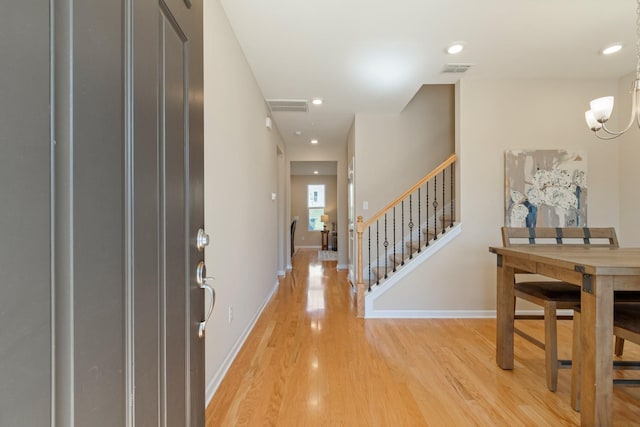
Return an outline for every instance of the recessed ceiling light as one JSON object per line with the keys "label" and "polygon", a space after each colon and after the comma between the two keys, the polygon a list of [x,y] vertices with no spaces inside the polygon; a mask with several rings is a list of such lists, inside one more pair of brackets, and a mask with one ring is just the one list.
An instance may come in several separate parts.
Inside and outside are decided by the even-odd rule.
{"label": "recessed ceiling light", "polygon": [[295,135],[298,136],[302,135],[302,132],[298,130],[299,131],[295,131]]}
{"label": "recessed ceiling light", "polygon": [[464,44],[457,42],[458,43],[451,44],[447,49],[447,53],[450,54],[457,54],[461,52],[464,48]]}
{"label": "recessed ceiling light", "polygon": [[622,48],[623,47],[622,44],[614,44],[603,49],[602,52],[603,55],[610,55],[620,51]]}
{"label": "recessed ceiling light", "polygon": [[319,105],[323,104],[323,100],[319,98],[316,98],[312,100],[312,104],[315,105]]}
{"label": "recessed ceiling light", "polygon": [[317,139],[313,139],[309,142],[312,144],[318,144],[318,140]]}
{"label": "recessed ceiling light", "polygon": [[319,171],[315,170],[312,172],[316,175],[319,174]]}

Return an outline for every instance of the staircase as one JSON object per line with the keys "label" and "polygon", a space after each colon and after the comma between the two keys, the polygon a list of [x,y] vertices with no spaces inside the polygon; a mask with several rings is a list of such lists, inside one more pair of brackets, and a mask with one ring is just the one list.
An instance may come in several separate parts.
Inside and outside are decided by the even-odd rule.
{"label": "staircase", "polygon": [[[384,282],[392,274],[413,260],[421,252],[427,248],[426,243],[433,243],[436,236],[434,232],[423,229],[422,232],[424,237],[423,237],[422,241],[425,245],[421,245],[418,241],[408,242],[410,241],[405,242],[406,252],[388,254],[389,265],[383,264],[385,266],[371,266],[371,275],[374,282],[376,282],[376,286],[378,286]],[[444,222],[444,218],[440,221]]]}
{"label": "staircase", "polygon": [[388,205],[366,221],[360,216],[357,220],[357,277],[356,284],[358,317],[365,317],[365,300],[398,282],[402,277],[436,252],[460,232],[460,226],[455,221],[455,168],[456,156],[452,155],[441,164]]}

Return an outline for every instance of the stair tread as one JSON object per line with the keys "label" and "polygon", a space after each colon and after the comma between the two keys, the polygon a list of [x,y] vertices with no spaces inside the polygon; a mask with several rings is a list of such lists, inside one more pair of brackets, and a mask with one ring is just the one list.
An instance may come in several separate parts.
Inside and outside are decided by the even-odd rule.
{"label": "stair tread", "polygon": [[[421,249],[425,247],[427,242],[423,240],[421,240],[418,244],[418,241],[416,240],[412,242],[406,242],[405,244],[406,248],[414,252],[418,251],[418,249]],[[434,239],[429,239],[432,240]]]}
{"label": "stair tread", "polygon": [[[423,238],[419,240],[405,241],[406,250],[404,252],[400,251],[395,253],[392,252],[387,255],[388,263],[386,267],[386,274],[389,276],[394,273],[394,266],[396,271],[401,268],[413,258],[418,255],[418,250],[423,251],[426,249],[427,240],[429,242],[433,241],[436,235],[431,229],[424,228],[421,229],[422,233],[428,237],[428,240]],[[385,266],[384,265],[377,267],[371,267],[371,271],[372,281],[378,282],[384,280],[385,272]],[[384,259],[383,255],[380,259]],[[444,219],[448,220],[448,217]]]}
{"label": "stair tread", "polygon": [[[371,270],[372,277],[374,281],[376,281],[384,279],[385,273],[385,268],[383,267],[372,267]],[[389,265],[386,269],[386,275],[389,276],[393,271],[393,266]]]}
{"label": "stair tread", "polygon": [[452,217],[448,215],[441,215],[439,218],[439,219],[445,226],[449,226],[452,222],[455,222],[455,220],[452,220]]}
{"label": "stair tread", "polygon": [[389,255],[389,259],[391,263],[397,265],[395,266],[401,265],[404,260],[409,256],[409,252],[405,252],[404,254],[401,252],[394,255],[394,254]]}

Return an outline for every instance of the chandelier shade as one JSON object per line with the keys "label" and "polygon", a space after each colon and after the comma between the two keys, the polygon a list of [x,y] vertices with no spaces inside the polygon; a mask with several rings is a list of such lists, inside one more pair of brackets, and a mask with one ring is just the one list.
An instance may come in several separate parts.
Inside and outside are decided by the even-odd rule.
{"label": "chandelier shade", "polygon": [[605,123],[610,117],[612,113],[614,104],[614,96],[607,96],[592,100],[590,103],[591,110],[596,120],[601,123]]}

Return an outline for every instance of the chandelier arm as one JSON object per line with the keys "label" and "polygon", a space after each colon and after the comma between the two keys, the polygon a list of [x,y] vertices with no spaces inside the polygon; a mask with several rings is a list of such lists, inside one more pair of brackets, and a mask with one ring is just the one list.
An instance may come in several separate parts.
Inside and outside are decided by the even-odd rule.
{"label": "chandelier arm", "polygon": [[622,133],[618,134],[609,134],[613,136],[608,136],[605,134],[597,133],[600,131],[594,131],[594,135],[598,138],[602,140],[611,140],[617,138]]}
{"label": "chandelier arm", "polygon": [[629,123],[625,129],[621,131],[617,132],[609,130],[603,122],[602,126],[602,130],[611,135],[617,136],[621,135],[629,130],[633,124],[634,120],[637,120],[638,114],[637,97],[639,80],[635,80],[632,96],[632,106]]}

